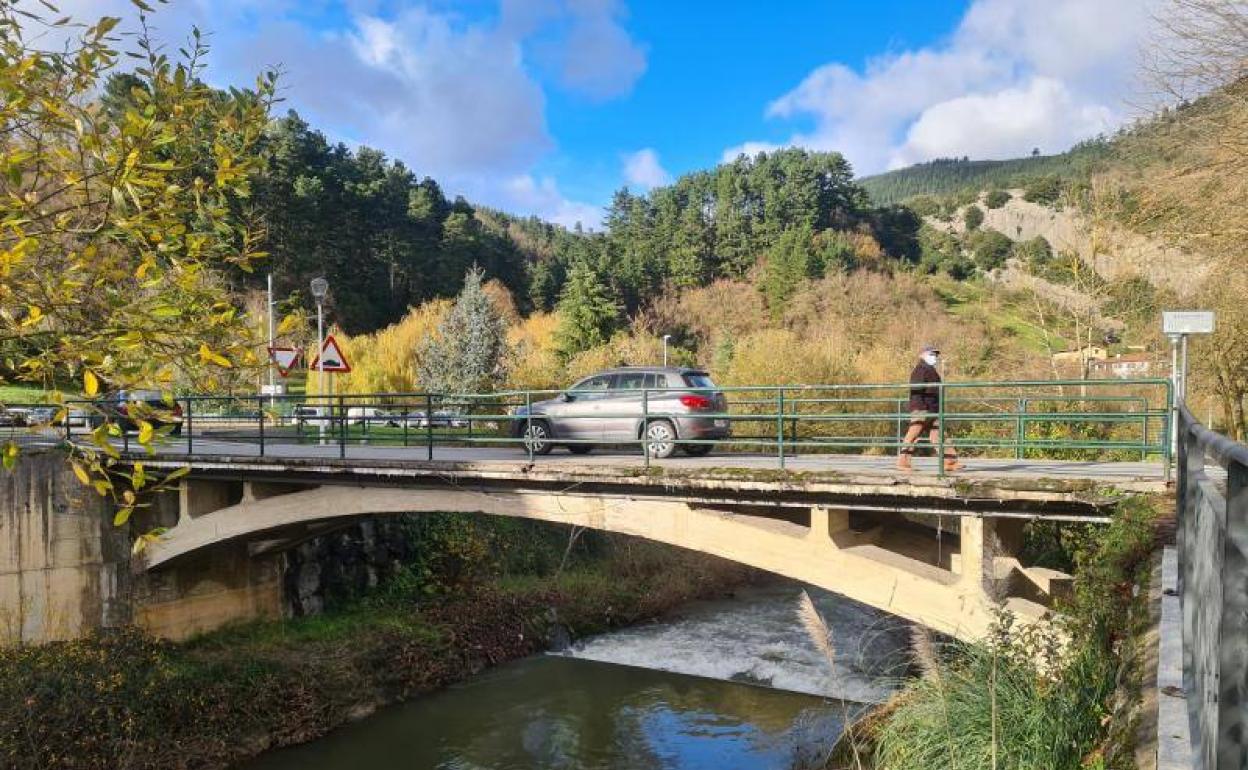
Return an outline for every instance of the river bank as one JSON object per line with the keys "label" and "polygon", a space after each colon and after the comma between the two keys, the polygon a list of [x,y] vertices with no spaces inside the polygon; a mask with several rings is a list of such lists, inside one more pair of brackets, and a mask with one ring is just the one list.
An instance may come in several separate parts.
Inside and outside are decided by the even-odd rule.
{"label": "river bank", "polygon": [[498,663],[519,658],[585,636],[651,619],[692,600],[723,595],[760,577],[753,571],[719,560],[629,538],[585,538],[569,541],[567,530],[537,527],[516,531],[516,525],[448,517],[434,527],[425,516],[415,537],[440,549],[416,548],[413,560],[380,587],[322,614],[230,628],[181,644],[158,641],[129,628],[73,641],[0,650],[0,761],[11,768],[223,768],[271,748],[308,741],[386,705],[440,689]]}
{"label": "river bank", "polygon": [[981,642],[940,644],[922,631],[916,631],[912,654],[920,674],[906,681],[894,697],[848,729],[826,770],[876,768],[919,770],[942,767],[964,770],[1027,770],[1034,768],[1112,770],[1134,770],[1143,707],[1141,689],[1147,675],[1150,614],[1148,601],[1153,555],[1169,530],[1161,511],[1174,509],[1171,500],[1137,497],[1120,500],[1110,525],[1065,526],[1036,522],[1023,534],[1031,562],[1045,563],[1075,576],[1073,595],[1058,603],[1056,621],[1047,627],[1020,626],[1004,613],[989,637]]}

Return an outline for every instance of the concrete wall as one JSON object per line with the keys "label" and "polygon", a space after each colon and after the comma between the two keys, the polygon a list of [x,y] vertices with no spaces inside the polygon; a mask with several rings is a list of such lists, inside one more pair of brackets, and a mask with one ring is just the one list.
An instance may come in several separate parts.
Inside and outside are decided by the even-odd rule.
{"label": "concrete wall", "polygon": [[63,454],[52,450],[24,451],[13,471],[0,471],[0,644],[36,643],[75,638],[97,630],[133,622],[161,636],[178,640],[235,621],[282,616],[284,555],[250,556],[245,543],[223,544],[181,560],[175,568],[134,574],[131,562],[132,532],[145,532],[156,526],[174,526],[179,518],[179,492],[169,492],[147,500],[127,527],[113,527],[113,505],[77,480]]}
{"label": "concrete wall", "polygon": [[132,596],[134,622],[157,636],[179,640],[235,622],[256,619],[276,619],[283,615],[283,580],[284,556],[277,554],[253,558],[249,555],[247,543],[235,542],[220,545],[182,560],[173,568],[148,572],[134,580]]}
{"label": "concrete wall", "polygon": [[112,527],[110,505],[92,490],[77,481],[63,455],[54,451],[24,452],[13,471],[0,471],[0,644],[74,638],[93,629],[125,622],[129,617],[129,537],[126,531]]}

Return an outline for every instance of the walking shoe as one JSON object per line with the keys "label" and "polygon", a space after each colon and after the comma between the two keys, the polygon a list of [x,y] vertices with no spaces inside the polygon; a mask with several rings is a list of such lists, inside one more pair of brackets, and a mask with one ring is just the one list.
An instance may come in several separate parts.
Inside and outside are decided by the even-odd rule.
{"label": "walking shoe", "polygon": [[911,455],[907,453],[903,453],[898,456],[896,463],[896,468],[901,471],[908,472],[912,471]]}
{"label": "walking shoe", "polygon": [[959,461],[957,457],[947,457],[944,461],[944,472],[954,472],[960,470],[964,467]]}

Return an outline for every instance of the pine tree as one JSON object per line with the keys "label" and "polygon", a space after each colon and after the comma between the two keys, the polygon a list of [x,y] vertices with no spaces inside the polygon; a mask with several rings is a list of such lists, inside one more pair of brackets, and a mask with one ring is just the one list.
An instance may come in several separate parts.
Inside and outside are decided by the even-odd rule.
{"label": "pine tree", "polygon": [[506,342],[506,324],[482,287],[484,271],[474,265],[465,275],[463,287],[451,311],[439,326],[435,336],[426,337],[419,355],[419,376],[422,386],[429,392],[445,394],[488,392],[503,378],[503,358]]}
{"label": "pine tree", "polygon": [[606,342],[619,322],[619,307],[607,288],[588,265],[582,262],[573,265],[569,273],[557,307],[560,318],[560,323],[555,335],[556,346],[562,356],[566,358]]}

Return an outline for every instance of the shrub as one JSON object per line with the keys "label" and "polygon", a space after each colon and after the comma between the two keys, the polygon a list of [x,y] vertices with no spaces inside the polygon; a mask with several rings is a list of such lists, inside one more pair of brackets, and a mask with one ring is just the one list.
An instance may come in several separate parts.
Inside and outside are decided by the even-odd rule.
{"label": "shrub", "polygon": [[982,224],[984,220],[984,214],[982,209],[977,205],[971,204],[964,213],[963,219],[967,232],[972,232],[978,229]]}
{"label": "shrub", "polygon": [[1007,191],[1000,189],[992,189],[986,195],[984,201],[985,206],[989,209],[998,209],[1002,207],[1012,199],[1012,195]]}
{"label": "shrub", "polygon": [[1061,195],[1063,187],[1061,179],[1053,174],[1029,179],[1024,186],[1023,197],[1025,201],[1047,205],[1051,205],[1057,202]]}
{"label": "shrub", "polygon": [[1005,235],[994,230],[982,230],[973,234],[968,240],[967,244],[971,251],[975,264],[982,270],[986,272],[1003,266],[1010,254],[1014,243]]}
{"label": "shrub", "polygon": [[[1075,598],[1058,609],[1064,614],[1058,629],[1015,628],[1004,615],[991,638],[978,644],[955,644],[942,656],[925,658],[925,673],[900,695],[875,734],[877,766],[895,770],[926,770],[937,767],[971,770],[1087,767],[1090,756],[1114,754],[1110,732],[1122,727],[1113,723],[1110,704],[1122,668],[1131,624],[1143,599],[1132,590],[1146,572],[1156,512],[1148,500],[1132,498],[1119,503],[1113,522],[1090,538],[1085,528],[1066,541],[1049,537],[1046,548],[1067,546],[1069,552],[1050,556],[1055,562],[1075,564]],[[1057,641],[1064,635],[1067,644],[1063,650]]]}

